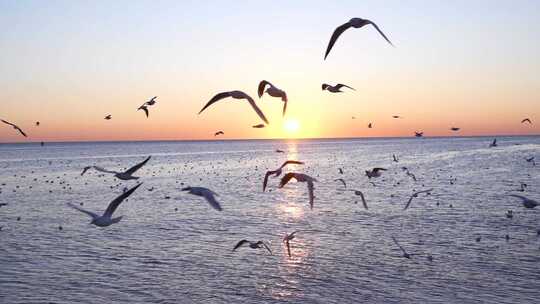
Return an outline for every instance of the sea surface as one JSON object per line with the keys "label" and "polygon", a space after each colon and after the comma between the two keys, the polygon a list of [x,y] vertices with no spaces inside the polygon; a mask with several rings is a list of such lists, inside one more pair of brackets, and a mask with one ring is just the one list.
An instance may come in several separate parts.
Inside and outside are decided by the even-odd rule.
{"label": "sea surface", "polygon": [[[540,208],[525,209],[519,199],[507,196],[513,192],[540,201],[540,137],[498,137],[498,147],[488,148],[493,138],[424,138],[163,142],[62,143],[32,144],[0,144],[0,203],[8,203],[0,209],[0,303],[370,303],[540,303]],[[287,159],[304,161],[305,165],[288,166],[285,171],[303,172],[316,178],[314,208],[310,211],[306,184],[293,181],[278,190],[279,178],[270,178],[269,191],[261,192],[265,170],[275,170]],[[144,183],[114,214],[124,216],[120,223],[103,228],[92,225],[87,215],[67,206],[67,202],[101,213],[113,199],[139,182]],[[135,181],[121,181],[110,175],[91,170],[81,177],[82,167],[96,165],[113,170],[128,168],[151,155],[151,161],[135,174],[141,178]],[[187,185],[206,187],[216,192],[224,211],[214,211],[204,199],[179,190]],[[273,253],[245,247],[233,252],[234,245],[242,239],[268,241]],[[293,255],[289,258],[282,242],[283,234],[301,230],[291,242]],[[422,194],[413,199],[410,209],[402,209],[413,191],[433,188],[430,195]],[[368,179],[363,172],[374,167],[386,168],[381,177]],[[364,210],[359,196],[349,189],[362,190],[370,209]],[[407,260],[392,240],[392,236],[413,256]],[[524,160],[536,155],[538,166]],[[405,167],[418,178],[416,182],[401,167]],[[513,210],[513,218],[506,218],[507,210]],[[346,188],[338,180],[343,177],[347,184]],[[521,182],[528,185],[520,192]],[[400,162],[392,161],[394,153]]]}

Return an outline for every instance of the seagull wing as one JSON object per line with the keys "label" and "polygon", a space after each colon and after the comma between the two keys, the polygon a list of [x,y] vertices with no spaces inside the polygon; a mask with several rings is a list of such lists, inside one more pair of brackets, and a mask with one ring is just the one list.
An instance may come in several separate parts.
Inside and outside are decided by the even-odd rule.
{"label": "seagull wing", "polygon": [[341,178],[333,180],[335,181],[339,181],[343,184],[346,189],[347,186],[345,180]]}
{"label": "seagull wing", "polygon": [[514,197],[521,199],[523,201],[529,200],[525,197],[520,195],[513,194],[508,195]]}
{"label": "seagull wing", "polygon": [[149,111],[147,107],[146,106],[141,109],[145,112],[147,119],[149,116]]}
{"label": "seagull wing", "polygon": [[148,156],[145,160],[138,164],[132,167],[126,171],[124,172],[127,174],[131,175],[133,174],[143,166],[150,160],[151,156]]}
{"label": "seagull wing", "polygon": [[86,172],[88,170],[93,167],[89,166],[86,166],[88,167],[84,167],[82,173],[81,171],[81,176],[83,176]]}
{"label": "seagull wing", "polygon": [[15,130],[16,129],[25,137],[27,137],[27,135],[22,129],[17,126],[15,126]]}
{"label": "seagull wing", "polygon": [[9,125],[13,127],[18,127],[12,123],[9,122],[4,120],[1,120],[2,122]]}
{"label": "seagull wing", "polygon": [[405,250],[398,242],[393,235],[392,238],[394,242],[404,254],[408,254],[407,253]]}
{"label": "seagull wing", "polygon": [[374,22],[367,20],[366,21],[374,27],[383,37],[390,45],[395,46],[392,43],[380,29]]}
{"label": "seagull wing", "polygon": [[259,84],[258,89],[258,93],[259,99],[264,94],[264,90],[266,86],[267,85],[274,86],[271,83],[265,80],[262,80]]}
{"label": "seagull wing", "polygon": [[232,251],[234,251],[240,247],[248,243],[249,243],[249,241],[244,239],[240,241],[235,245],[235,246]]}
{"label": "seagull wing", "polygon": [[375,173],[379,171],[385,171],[388,169],[382,168],[377,167],[372,169],[373,173]]}
{"label": "seagull wing", "polygon": [[333,33],[328,44],[327,49],[325,54],[324,59],[326,59],[332,48],[341,34],[346,30],[351,27],[350,21],[336,28]]}
{"label": "seagull wing", "polygon": [[359,194],[361,198],[363,205],[366,210],[368,210],[368,206],[364,196],[362,192],[360,191],[358,191]]}
{"label": "seagull wing", "polygon": [[286,240],[285,243],[287,248],[288,256],[291,257],[291,253],[290,244],[288,240]]}
{"label": "seagull wing", "polygon": [[88,215],[93,219],[97,218],[100,216],[97,214],[92,212],[79,207],[71,203],[67,203],[68,206],[75,209]]}
{"label": "seagull wing", "polygon": [[219,211],[222,211],[222,208],[217,200],[215,199],[214,194],[212,191],[208,190],[207,191],[203,191],[202,195],[213,208]]}
{"label": "seagull wing", "polygon": [[340,84],[338,84],[334,87],[337,87],[335,88],[339,90],[340,89],[343,87],[349,88],[350,89],[355,90],[355,89],[351,87],[344,84],[338,83]]}
{"label": "seagull wing", "polygon": [[288,160],[284,162],[280,167],[280,169],[281,169],[290,164],[294,164],[303,165],[304,163],[304,162],[292,160]]}
{"label": "seagull wing", "polygon": [[261,241],[262,244],[271,255],[273,255],[273,254],[271,250],[267,244]]}
{"label": "seagull wing", "polygon": [[531,120],[528,118],[524,119],[521,121],[521,123],[528,122],[531,124],[532,124]]}
{"label": "seagull wing", "polygon": [[282,178],[280,182],[279,188],[281,188],[285,185],[293,178],[297,179],[296,178],[296,173],[290,172],[288,173],[286,173]]}
{"label": "seagull wing", "polygon": [[122,202],[125,199],[131,195],[136,189],[142,185],[142,183],[140,183],[119,196],[112,201],[107,208],[103,215],[103,216],[107,217],[111,217],[112,215],[118,207]]}
{"label": "seagull wing", "polygon": [[314,201],[314,186],[312,181],[311,180],[307,181],[307,182],[309,197],[310,208],[313,209]]}
{"label": "seagull wing", "polygon": [[404,208],[402,209],[404,210],[408,209],[413,199],[416,195],[416,193],[413,193],[407,202]]}
{"label": "seagull wing", "polygon": [[265,176],[263,182],[263,192],[265,191],[267,184],[269,176],[276,173],[276,171],[267,171],[265,174]]}
{"label": "seagull wing", "polygon": [[217,94],[202,108],[198,114],[200,114],[207,108],[216,102],[220,100],[231,96],[231,92],[223,92]]}
{"label": "seagull wing", "polygon": [[110,171],[98,166],[94,166],[92,167],[98,171],[106,173],[116,174],[119,172],[114,171]]}
{"label": "seagull wing", "polygon": [[287,107],[287,103],[288,103],[286,95],[285,94],[283,98],[282,96],[283,103],[284,101],[283,110],[283,114],[281,115],[285,116]]}
{"label": "seagull wing", "polygon": [[256,104],[255,102],[249,95],[245,94],[246,95],[245,97],[248,101],[252,107],[261,119],[267,124],[269,124],[268,120],[266,118],[263,113],[260,109]]}

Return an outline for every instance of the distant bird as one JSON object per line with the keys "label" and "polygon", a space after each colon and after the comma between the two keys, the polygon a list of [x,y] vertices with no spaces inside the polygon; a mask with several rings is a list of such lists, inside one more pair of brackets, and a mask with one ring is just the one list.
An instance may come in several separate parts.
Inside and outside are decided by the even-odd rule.
{"label": "distant bird", "polygon": [[223,135],[224,135],[224,132],[223,131],[219,131],[215,133],[214,136]]}
{"label": "distant bird", "polygon": [[492,143],[491,143],[489,147],[497,147],[497,139],[495,138]]}
{"label": "distant bird", "polygon": [[341,91],[341,88],[345,87],[350,89],[355,90],[355,89],[349,86],[342,84],[337,84],[334,86],[324,83],[322,85],[322,89],[323,91],[326,90],[333,93],[339,93],[344,91]]}
{"label": "distant bird", "polygon": [[340,174],[344,174],[344,172],[342,168],[338,168],[338,171]]}
{"label": "distant bird", "polygon": [[214,96],[200,111],[199,114],[200,114],[207,108],[216,102],[222,99],[226,98],[231,97],[234,99],[246,99],[254,110],[263,121],[267,124],[269,124],[268,120],[266,118],[263,113],[252,98],[247,94],[241,91],[235,90],[236,91],[231,91],[219,93]]}
{"label": "distant bird", "polygon": [[107,120],[111,120],[112,118],[112,117],[110,114],[104,117],[106,118],[103,119]]}
{"label": "distant bird", "polygon": [[284,153],[284,151],[279,149],[276,149],[275,152],[278,153]]}
{"label": "distant bird", "polygon": [[363,204],[363,207],[367,210],[368,210],[368,206],[364,196],[363,192],[362,192],[358,190],[350,190],[352,191],[356,194],[354,195],[360,196]]}
{"label": "distant bird", "polygon": [[357,118],[354,116],[352,116],[351,119],[354,120]]}
{"label": "distant bird", "polygon": [[251,249],[255,249],[264,248],[272,255],[272,252],[268,245],[267,245],[262,241],[260,241],[254,242],[243,239],[236,244],[232,251],[234,252],[237,249],[245,245],[248,245]]}
{"label": "distant bird", "polygon": [[284,242],[287,248],[288,256],[291,257],[290,241],[291,241],[295,238],[295,234],[299,232],[299,230],[298,230],[289,234],[285,234],[284,238],[283,239],[283,244]]}
{"label": "distant bird", "polygon": [[115,177],[122,180],[126,180],[139,179],[139,177],[136,177],[132,175],[143,166],[150,160],[151,156],[150,156],[145,159],[145,160],[138,164],[123,172],[119,172],[115,171],[107,170],[98,166],[95,166],[85,167],[82,172],[81,175],[83,175],[88,169],[93,168],[96,170],[101,172],[114,174]]}
{"label": "distant bird", "polygon": [[407,169],[405,171],[407,176],[411,176],[409,177],[413,178],[414,181],[417,181],[416,176]]}
{"label": "distant bird", "polygon": [[394,115],[391,117],[395,119],[404,118],[398,115]]}
{"label": "distant bird", "polygon": [[531,120],[528,118],[526,118],[522,120],[521,123],[529,122],[527,123],[532,124]]}
{"label": "distant bird", "polygon": [[40,122],[38,121],[36,121],[35,124],[36,126],[40,126]]}
{"label": "distant bird", "polygon": [[347,185],[344,179],[342,178],[338,178],[340,179],[336,179],[333,181],[338,181],[342,183],[345,188],[347,187]]}
{"label": "distant bird", "polygon": [[6,206],[9,204],[7,203],[0,203],[0,207]]}
{"label": "distant bird", "polygon": [[274,175],[274,177],[277,177],[281,175],[282,174],[282,170],[285,166],[293,164],[298,165],[302,165],[305,163],[304,162],[292,160],[287,160],[277,169],[276,170],[268,171],[265,174],[264,180],[263,183],[263,192],[264,192],[267,185],[268,179],[271,175]]}
{"label": "distant bird", "polygon": [[181,191],[188,191],[188,193],[194,195],[204,197],[211,207],[213,207],[215,210],[222,211],[222,208],[220,204],[215,198],[214,196],[219,196],[218,194],[209,189],[201,187],[186,187],[181,189]]}
{"label": "distant bird", "polygon": [[368,128],[372,128],[372,124],[371,121],[368,125]]}
{"label": "distant bird", "polygon": [[27,137],[27,134],[20,128],[16,125],[7,121],[3,120],[0,120],[4,123],[11,126],[21,134],[25,137]]}
{"label": "distant bird", "polygon": [[512,210],[508,210],[506,214],[506,217],[510,219],[514,218],[513,217],[513,212]]}
{"label": "distant bird", "polygon": [[451,127],[450,130],[453,131],[458,131],[461,129],[458,127]]}
{"label": "distant bird", "polygon": [[518,191],[523,192],[526,190],[527,184],[525,183],[521,183],[520,185],[520,189],[516,190]]}
{"label": "distant bird", "polygon": [[509,196],[515,197],[521,199],[523,204],[525,208],[527,208],[531,209],[537,207],[540,203],[537,202],[537,201],[530,199],[527,198],[523,196],[514,194],[510,194]]}
{"label": "distant bird", "polygon": [[392,154],[393,160],[394,162],[398,162],[399,161],[396,155],[394,154]]}
{"label": "distant bird", "polygon": [[419,194],[424,193],[429,193],[434,190],[432,188],[430,189],[424,190],[413,193],[407,202],[403,210],[404,210],[408,209],[413,199],[413,198],[418,197]]}
{"label": "distant bird", "polygon": [[265,128],[265,125],[263,124],[256,124],[258,125],[253,125],[252,128]]}
{"label": "distant bird", "polygon": [[407,253],[404,248],[400,245],[394,236],[390,237],[392,238],[394,242],[399,248],[402,252],[403,253],[403,257],[409,259],[411,258],[411,254]]}
{"label": "distant bird", "polygon": [[422,137],[424,133],[422,132],[416,132],[415,130],[414,134],[415,132],[415,137]]}
{"label": "distant bird", "polygon": [[366,19],[356,18],[352,18],[347,22],[340,26],[335,29],[331,37],[327,47],[324,59],[326,59],[332,48],[341,34],[345,31],[350,28],[360,28],[367,25],[372,25],[382,36],[389,44],[393,46],[391,42],[375,23],[371,21]]}
{"label": "distant bird", "polygon": [[90,216],[92,219],[91,224],[101,227],[105,227],[119,222],[124,217],[122,216],[116,218],[112,218],[113,214],[118,207],[123,201],[125,199],[131,195],[136,189],[142,185],[141,183],[128,190],[127,192],[123,193],[111,202],[105,211],[101,216],[95,213],[86,210],[75,205],[71,203],[66,203],[71,207]]}
{"label": "distant bird", "polygon": [[[287,98],[286,92],[276,87],[272,84],[266,80],[262,80],[259,84],[258,89],[258,95],[260,99],[264,93],[266,92],[269,95],[273,97],[279,97],[284,102],[283,109],[283,116],[285,115],[287,106],[288,99]],[[268,85],[268,87],[265,91],[265,87],[267,87]]]}
{"label": "distant bird", "polygon": [[385,171],[388,169],[381,168],[375,167],[377,168],[373,168],[370,172],[370,170],[366,170],[365,173],[367,177],[371,179],[371,178],[380,177],[380,175],[383,173],[380,171]]}
{"label": "distant bird", "polygon": [[142,110],[143,110],[146,115],[147,119],[149,117],[149,113],[148,106],[144,104],[140,106],[137,110],[137,111]]}
{"label": "distant bird", "polygon": [[535,159],[535,157],[533,156],[529,158],[526,158],[526,161],[533,164],[533,166],[536,166]]}
{"label": "distant bird", "polygon": [[318,181],[314,178],[305,174],[299,173],[290,172],[286,174],[285,174],[281,180],[279,187],[279,188],[283,188],[290,180],[294,178],[295,179],[299,182],[306,182],[307,184],[309,195],[309,200],[310,208],[313,209],[314,199],[314,187],[313,182],[317,182]]}

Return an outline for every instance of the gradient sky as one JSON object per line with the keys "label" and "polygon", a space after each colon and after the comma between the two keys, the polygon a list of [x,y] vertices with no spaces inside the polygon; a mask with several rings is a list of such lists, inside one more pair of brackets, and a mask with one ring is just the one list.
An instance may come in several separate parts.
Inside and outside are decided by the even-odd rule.
{"label": "gradient sky", "polygon": [[[4,1],[0,2],[0,117],[18,124],[31,136],[25,141],[208,139],[218,130],[226,131],[224,138],[334,137],[409,136],[416,130],[435,136],[454,135],[448,129],[452,126],[462,127],[461,135],[513,134],[540,134],[540,1],[274,1],[265,3],[250,1]],[[199,109],[217,92],[239,89],[255,97],[258,83],[263,78],[287,91],[290,101],[286,119],[297,120],[301,128],[295,133],[284,131],[280,100],[266,96],[257,101],[272,124],[266,129],[252,129],[260,120],[245,101],[232,100],[219,103],[197,116]],[[349,30],[342,35],[325,62],[322,57],[333,30],[353,16],[375,21],[397,47],[392,48],[370,27]],[[357,90],[337,95],[321,91],[322,82],[348,84]],[[0,142],[24,141],[11,127],[0,124]],[[147,120],[137,107],[154,95],[159,96]],[[519,124],[524,117],[532,118],[534,125]],[[112,121],[102,120],[106,114],[112,114]],[[396,114],[403,116],[401,120],[391,119]],[[42,125],[35,128],[34,121],[40,121]],[[371,120],[373,129],[365,127]]]}

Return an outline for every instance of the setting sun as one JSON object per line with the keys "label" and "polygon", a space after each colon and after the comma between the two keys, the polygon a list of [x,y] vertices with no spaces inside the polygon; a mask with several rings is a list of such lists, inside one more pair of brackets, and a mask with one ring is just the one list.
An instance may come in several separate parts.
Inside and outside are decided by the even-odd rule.
{"label": "setting sun", "polygon": [[300,126],[300,124],[298,120],[294,119],[287,119],[284,123],[284,130],[288,133],[295,133],[299,130]]}

